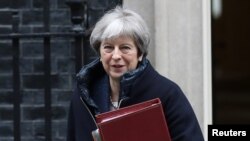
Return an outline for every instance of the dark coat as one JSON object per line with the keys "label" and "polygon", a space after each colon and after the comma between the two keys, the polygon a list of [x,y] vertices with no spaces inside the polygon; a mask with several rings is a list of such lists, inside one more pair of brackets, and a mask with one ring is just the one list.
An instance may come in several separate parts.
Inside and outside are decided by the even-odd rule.
{"label": "dark coat", "polygon": [[[161,102],[162,102],[166,119],[169,129],[172,141],[204,141],[203,136],[195,114],[189,102],[178,85],[156,72],[147,59],[144,58],[137,69],[131,72],[124,74],[121,80],[120,100],[122,99],[120,107],[124,107],[130,105],[155,98],[160,98]],[[110,107],[109,88],[109,82],[108,77],[103,68],[101,62],[97,59],[88,65],[83,67],[81,71],[77,75],[77,83],[75,93],[73,94],[70,106],[68,122],[68,134],[67,141],[92,141],[91,131],[97,128],[94,121],[94,115],[108,111]]]}

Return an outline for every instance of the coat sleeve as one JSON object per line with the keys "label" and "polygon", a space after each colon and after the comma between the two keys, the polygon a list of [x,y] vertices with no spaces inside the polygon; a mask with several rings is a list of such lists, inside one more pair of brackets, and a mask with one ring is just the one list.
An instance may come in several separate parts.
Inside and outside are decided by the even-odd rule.
{"label": "coat sleeve", "polygon": [[93,138],[91,132],[96,129],[96,126],[91,114],[90,113],[87,108],[83,103],[80,98],[79,90],[77,89],[76,89],[72,96],[69,110],[68,119],[67,139],[67,141],[93,141]]}
{"label": "coat sleeve", "polygon": [[67,141],[75,141],[75,130],[74,123],[74,119],[73,115],[74,117],[72,106],[72,102],[70,102],[69,110],[68,119],[68,123],[67,127],[68,125],[67,130]]}
{"label": "coat sleeve", "polygon": [[172,140],[173,141],[204,141],[203,135],[200,128],[198,121],[194,112],[188,100],[181,90],[178,86],[174,86],[174,87],[170,89],[168,93],[164,103],[163,104],[165,115],[169,129]]}

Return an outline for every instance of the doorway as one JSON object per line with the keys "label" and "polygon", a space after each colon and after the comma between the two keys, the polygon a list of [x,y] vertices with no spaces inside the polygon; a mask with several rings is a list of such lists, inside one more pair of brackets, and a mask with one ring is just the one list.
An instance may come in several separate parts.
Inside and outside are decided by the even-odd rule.
{"label": "doorway", "polygon": [[212,51],[213,83],[213,124],[250,124],[250,54],[250,9],[250,1],[245,0],[241,1],[231,0],[212,0]]}

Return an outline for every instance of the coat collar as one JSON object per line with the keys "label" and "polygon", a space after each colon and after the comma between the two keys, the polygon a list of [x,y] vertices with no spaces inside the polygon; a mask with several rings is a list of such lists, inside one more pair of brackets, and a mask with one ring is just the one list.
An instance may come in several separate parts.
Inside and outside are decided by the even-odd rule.
{"label": "coat collar", "polygon": [[[77,87],[78,87],[80,91],[80,95],[85,102],[90,106],[94,108],[94,113],[99,113],[99,110],[103,111],[107,111],[107,106],[105,106],[105,102],[108,103],[109,98],[109,84],[108,77],[101,63],[99,58],[98,58],[89,64],[84,66],[76,76],[77,82]],[[121,88],[120,95],[120,99],[126,98],[131,90],[133,83],[142,73],[148,65],[149,61],[145,58],[143,58],[143,59],[138,65],[137,69],[128,72],[123,75],[121,80],[120,82]],[[96,91],[94,94],[89,92],[91,88],[96,90],[94,91]],[[102,93],[102,95],[96,96],[98,92]],[[100,107],[100,102],[102,106],[104,105],[104,107]]]}

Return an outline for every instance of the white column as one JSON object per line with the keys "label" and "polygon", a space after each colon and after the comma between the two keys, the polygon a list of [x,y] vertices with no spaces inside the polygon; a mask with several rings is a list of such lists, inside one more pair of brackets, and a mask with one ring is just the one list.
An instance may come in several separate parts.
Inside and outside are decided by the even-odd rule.
{"label": "white column", "polygon": [[203,110],[204,120],[203,124],[204,126],[204,134],[207,140],[208,136],[208,131],[207,126],[208,124],[212,124],[212,66],[211,57],[212,59],[211,46],[211,2],[210,0],[204,0],[202,4],[203,12],[202,10],[203,16],[202,14],[203,20],[203,90],[204,100],[203,98],[204,104],[204,112]]}
{"label": "white column", "polygon": [[154,0],[156,1],[148,0],[143,1],[137,0],[124,0],[124,6],[136,11],[144,17],[149,26],[153,41],[151,45],[149,60],[153,60],[153,64],[160,73],[176,82],[182,89],[191,103],[199,121],[201,127],[206,139],[207,131],[207,124],[211,124],[212,120],[211,103],[211,50],[210,27],[210,0],[190,0],[186,1],[180,0]]}
{"label": "white column", "polygon": [[150,45],[148,51],[148,55],[147,57],[154,66],[155,62],[155,47],[154,49],[155,44],[154,29],[155,31],[154,12],[154,1],[152,0],[142,0],[144,1],[138,0],[123,0],[123,7],[126,7],[137,12],[137,13],[141,15],[147,24],[149,28],[150,34],[151,32],[151,36]]}

